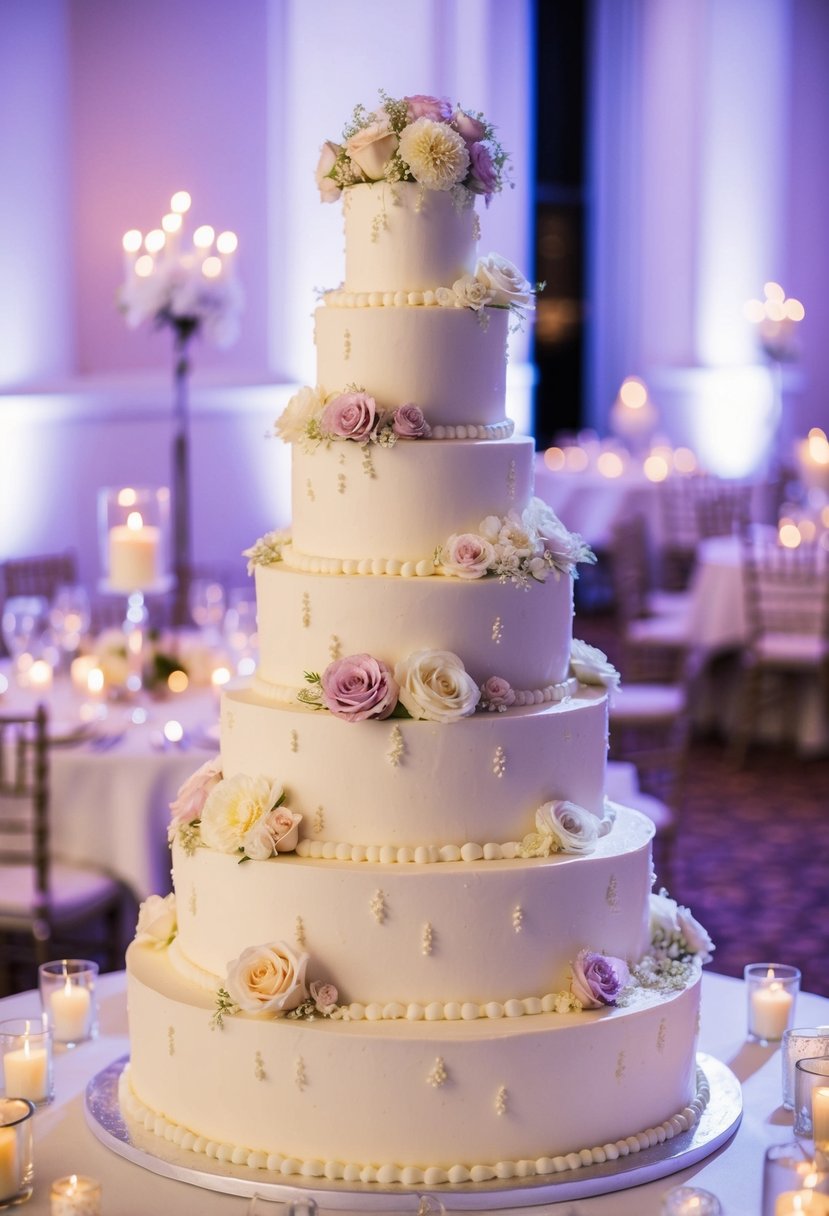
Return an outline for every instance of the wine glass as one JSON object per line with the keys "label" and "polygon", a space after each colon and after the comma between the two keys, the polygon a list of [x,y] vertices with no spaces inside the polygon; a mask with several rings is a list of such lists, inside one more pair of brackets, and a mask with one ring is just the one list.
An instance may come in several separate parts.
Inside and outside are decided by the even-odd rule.
{"label": "wine glass", "polygon": [[61,585],[57,589],[53,598],[49,616],[51,628],[56,642],[66,656],[74,654],[79,648],[83,637],[89,629],[91,618],[89,595],[86,588],[80,585]]}
{"label": "wine glass", "polygon": [[39,643],[48,624],[49,616],[49,607],[47,599],[42,596],[14,596],[8,598],[3,605],[2,616],[2,635],[7,651],[16,663],[24,653],[33,651],[35,643]]}
{"label": "wine glass", "polygon": [[190,584],[188,594],[188,605],[192,618],[202,634],[209,640],[218,640],[220,628],[224,619],[226,605],[224,588],[219,581],[208,579],[195,579]]}

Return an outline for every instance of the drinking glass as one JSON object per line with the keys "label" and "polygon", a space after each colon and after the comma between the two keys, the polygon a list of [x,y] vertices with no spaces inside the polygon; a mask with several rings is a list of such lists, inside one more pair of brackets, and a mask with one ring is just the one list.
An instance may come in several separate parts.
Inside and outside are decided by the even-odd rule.
{"label": "drinking glass", "polygon": [[32,653],[35,642],[39,642],[48,624],[49,608],[47,599],[42,596],[12,596],[4,602],[2,616],[2,634],[7,651],[15,662],[26,652]]}
{"label": "drinking glass", "polygon": [[68,584],[58,587],[53,598],[49,616],[51,626],[56,642],[66,658],[77,652],[84,636],[89,630],[91,617],[89,596],[85,586]]}
{"label": "drinking glass", "polygon": [[192,618],[201,632],[210,638],[217,637],[224,618],[226,605],[224,588],[219,581],[208,579],[195,579],[190,584],[188,594],[188,605]]}

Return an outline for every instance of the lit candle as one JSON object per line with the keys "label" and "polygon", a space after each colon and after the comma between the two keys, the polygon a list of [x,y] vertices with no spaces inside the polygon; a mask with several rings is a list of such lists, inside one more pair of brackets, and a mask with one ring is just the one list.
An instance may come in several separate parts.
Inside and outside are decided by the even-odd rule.
{"label": "lit candle", "polygon": [[34,1102],[45,1101],[49,1095],[49,1074],[47,1049],[43,1048],[33,1048],[27,1037],[22,1048],[6,1052],[3,1059],[6,1096],[26,1098]]}
{"label": "lit candle", "polygon": [[74,1174],[64,1178],[56,1179],[51,1185],[51,1216],[101,1216],[101,1184],[95,1179]]}
{"label": "lit candle", "polygon": [[14,1127],[0,1127],[0,1202],[17,1195],[21,1187],[21,1172],[17,1132]]}
{"label": "lit candle", "polygon": [[73,686],[78,693],[85,694],[89,691],[88,676],[97,665],[97,658],[92,655],[82,655],[71,661],[70,668],[70,676]]}
{"label": "lit candle", "polygon": [[72,982],[71,976],[67,972],[64,986],[50,994],[50,1016],[55,1040],[66,1043],[77,1042],[88,1037],[91,1007],[91,995],[89,990],[83,985]]}
{"label": "lit candle", "polygon": [[829,1197],[810,1189],[783,1192],[777,1197],[773,1216],[797,1216],[797,1213],[805,1212],[813,1216],[829,1216]]}
{"label": "lit candle", "polygon": [[768,969],[768,982],[751,991],[751,1005],[752,1023],[750,1030],[757,1038],[771,1041],[780,1040],[787,1027],[794,998],[779,981],[775,981],[773,969]]}
{"label": "lit candle", "polygon": [[818,1086],[812,1092],[812,1112],[813,1136],[815,1143],[825,1151],[829,1146],[829,1086]]}
{"label": "lit candle", "polygon": [[28,677],[29,686],[34,689],[40,691],[44,691],[51,688],[53,681],[53,673],[52,668],[49,663],[44,660],[40,659],[33,662],[29,670]]}
{"label": "lit candle", "polygon": [[151,587],[160,580],[160,531],[158,527],[144,524],[140,511],[130,511],[125,525],[116,525],[109,531],[109,582],[114,589],[129,592]]}

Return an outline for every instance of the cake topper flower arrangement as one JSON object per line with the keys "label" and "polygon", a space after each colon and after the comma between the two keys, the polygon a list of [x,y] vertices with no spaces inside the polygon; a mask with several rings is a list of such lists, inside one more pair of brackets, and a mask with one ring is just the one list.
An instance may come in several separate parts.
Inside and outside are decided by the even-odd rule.
{"label": "cake topper flower arrangement", "polygon": [[345,188],[365,182],[415,182],[428,190],[465,192],[482,195],[488,205],[494,193],[502,189],[507,179],[508,156],[495,136],[495,128],[480,113],[469,112],[443,98],[420,94],[395,99],[380,91],[381,103],[373,112],[358,104],[344,129],[341,144],[327,139],[322,148],[315,176],[323,202],[335,202]]}

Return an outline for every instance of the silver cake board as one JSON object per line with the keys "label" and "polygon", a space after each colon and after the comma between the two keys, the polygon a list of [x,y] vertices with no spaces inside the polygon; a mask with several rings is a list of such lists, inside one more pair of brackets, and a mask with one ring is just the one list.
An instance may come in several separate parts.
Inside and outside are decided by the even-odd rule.
{"label": "silver cake board", "polygon": [[618,1159],[559,1174],[481,1183],[445,1184],[435,1187],[349,1183],[315,1178],[299,1182],[274,1181],[272,1172],[223,1162],[179,1147],[147,1130],[127,1125],[121,1113],[117,1097],[119,1080],[129,1058],[121,1057],[93,1077],[85,1092],[85,1114],[88,1125],[100,1143],[129,1161],[164,1177],[213,1191],[286,1203],[310,1196],[322,1209],[357,1212],[416,1213],[422,1194],[429,1193],[440,1200],[446,1211],[484,1212],[583,1199],[648,1183],[683,1170],[716,1151],[735,1133],[743,1114],[740,1082],[726,1065],[706,1053],[697,1055],[698,1080],[707,1080],[711,1097],[696,1127],[656,1146]]}

